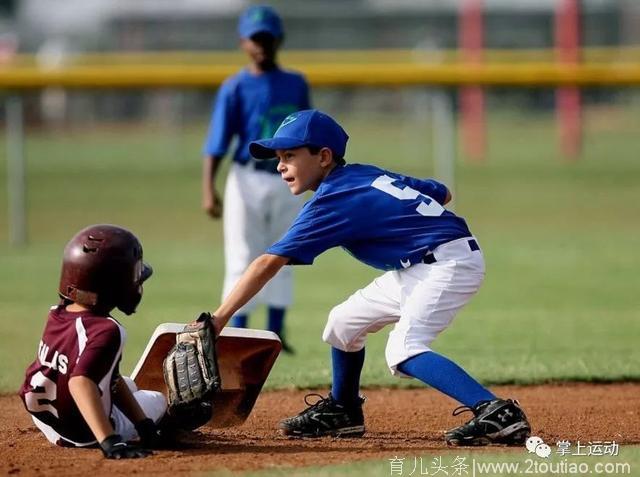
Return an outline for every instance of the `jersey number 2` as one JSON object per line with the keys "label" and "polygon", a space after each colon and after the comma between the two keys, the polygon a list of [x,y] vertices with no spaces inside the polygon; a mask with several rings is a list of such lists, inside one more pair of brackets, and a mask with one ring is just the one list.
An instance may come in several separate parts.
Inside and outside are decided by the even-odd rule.
{"label": "jersey number 2", "polygon": [[424,216],[440,216],[445,210],[437,201],[408,186],[401,189],[392,184],[397,180],[386,175],[382,175],[375,179],[371,186],[401,200],[414,200],[420,197],[421,201],[416,210],[420,214]]}
{"label": "jersey number 2", "polygon": [[55,382],[48,378],[39,370],[31,379],[30,384],[33,390],[25,394],[25,401],[27,409],[32,413],[48,412],[57,418],[59,413],[52,403],[57,398],[57,386]]}

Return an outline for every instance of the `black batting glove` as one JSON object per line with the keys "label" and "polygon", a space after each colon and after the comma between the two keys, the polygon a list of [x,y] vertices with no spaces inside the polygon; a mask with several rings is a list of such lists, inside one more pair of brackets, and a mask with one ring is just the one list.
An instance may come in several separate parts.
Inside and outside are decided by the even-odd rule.
{"label": "black batting glove", "polygon": [[135,427],[139,436],[141,445],[148,448],[157,448],[162,442],[164,437],[160,429],[151,418],[146,418],[135,424]]}
{"label": "black batting glove", "polygon": [[139,447],[135,445],[126,443],[119,434],[113,434],[103,440],[100,444],[102,450],[105,458],[112,459],[120,459],[143,458],[153,454],[150,450]]}

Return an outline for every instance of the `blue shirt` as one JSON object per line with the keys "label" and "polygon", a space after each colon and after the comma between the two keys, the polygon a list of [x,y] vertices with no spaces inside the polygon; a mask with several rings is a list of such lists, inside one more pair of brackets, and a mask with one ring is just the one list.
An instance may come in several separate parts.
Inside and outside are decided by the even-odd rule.
{"label": "blue shirt", "polygon": [[305,79],[301,74],[276,69],[256,75],[244,69],[224,82],[219,91],[214,105],[208,134],[204,147],[204,154],[220,157],[225,155],[234,136],[238,136],[238,144],[233,156],[233,160],[245,164],[251,159],[248,146],[251,141],[271,137],[285,117],[294,112],[310,108],[309,89]]}
{"label": "blue shirt", "polygon": [[311,264],[318,255],[332,247],[341,246],[357,259],[364,263],[381,270],[392,270],[406,268],[421,261],[425,254],[444,243],[471,235],[464,219],[445,209],[442,205],[446,198],[447,188],[436,180],[423,180],[387,171],[371,165],[352,164],[335,168],[322,182],[311,200],[307,202],[283,238],[268,249],[267,253],[291,258],[290,264]]}

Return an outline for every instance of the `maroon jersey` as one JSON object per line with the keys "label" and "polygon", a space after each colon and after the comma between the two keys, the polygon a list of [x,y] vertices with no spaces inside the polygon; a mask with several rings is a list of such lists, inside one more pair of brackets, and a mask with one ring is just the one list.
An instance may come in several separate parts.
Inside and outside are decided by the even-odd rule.
{"label": "maroon jersey", "polygon": [[124,329],[116,320],[109,316],[98,316],[89,311],[77,312],[66,311],[63,305],[51,308],[39,346],[36,359],[27,369],[24,383],[19,392],[26,408],[32,415],[38,426],[48,437],[57,435],[61,438],[60,445],[87,445],[95,442],[95,438],[79,411],[69,391],[68,382],[71,377],[82,376],[88,377],[96,383],[99,389],[104,410],[108,417],[111,413],[111,384],[113,379],[119,375],[119,364],[126,337]]}

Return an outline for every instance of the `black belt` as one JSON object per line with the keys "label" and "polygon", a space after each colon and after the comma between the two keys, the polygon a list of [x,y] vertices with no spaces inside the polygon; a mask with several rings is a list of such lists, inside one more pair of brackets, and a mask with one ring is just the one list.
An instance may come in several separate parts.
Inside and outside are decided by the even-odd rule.
{"label": "black belt", "polygon": [[[437,260],[434,255],[433,252],[429,252],[423,257],[422,262],[426,264],[432,264],[436,262],[437,262]],[[480,250],[479,246],[476,240],[474,239],[468,239],[467,243],[471,251],[476,251]]]}
{"label": "black belt", "polygon": [[278,159],[259,160],[251,159],[249,162],[255,170],[265,171],[266,172],[279,175],[277,168],[279,161]]}

